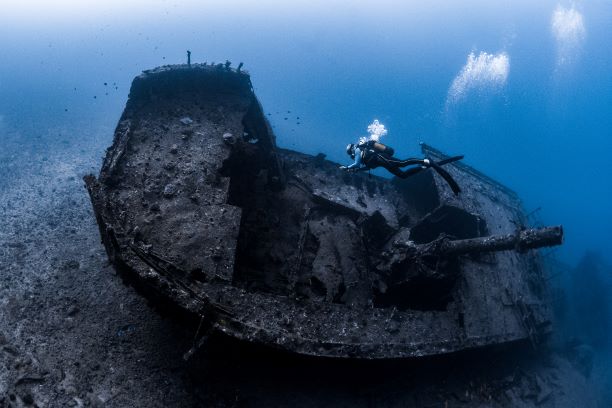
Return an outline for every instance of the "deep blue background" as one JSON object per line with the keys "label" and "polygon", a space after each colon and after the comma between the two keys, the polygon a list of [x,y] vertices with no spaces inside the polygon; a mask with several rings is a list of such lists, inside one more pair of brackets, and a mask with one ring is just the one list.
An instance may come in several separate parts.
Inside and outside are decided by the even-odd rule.
{"label": "deep blue background", "polygon": [[[558,66],[555,40],[551,31],[551,17],[558,3],[553,1],[525,2],[435,2],[419,3],[384,1],[373,4],[346,1],[274,3],[265,1],[256,7],[244,2],[221,2],[223,6],[156,0],[134,6],[110,6],[101,11],[95,7],[71,9],[65,5],[52,9],[10,12],[0,15],[0,137],[17,134],[24,148],[61,149],[65,144],[96,143],[101,156],[112,139],[112,130],[123,108],[132,78],[142,70],[165,64],[185,62],[185,50],[191,49],[193,62],[243,62],[251,74],[256,91],[276,131],[279,145],[312,153],[323,152],[336,161],[345,162],[344,145],[365,134],[366,126],[376,117],[390,130],[384,141],[393,146],[401,157],[419,154],[418,142],[424,141],[452,154],[465,154],[467,162],[519,192],[528,211],[540,206],[543,223],[565,225],[566,245],[556,253],[563,260],[574,264],[586,249],[597,249],[611,263],[612,195],[612,47],[612,2],[600,0],[578,3],[575,8],[582,13],[587,34],[570,64]],[[465,63],[469,52],[507,53],[511,61],[507,82],[500,91],[469,94],[457,104],[446,106],[448,88]]]}

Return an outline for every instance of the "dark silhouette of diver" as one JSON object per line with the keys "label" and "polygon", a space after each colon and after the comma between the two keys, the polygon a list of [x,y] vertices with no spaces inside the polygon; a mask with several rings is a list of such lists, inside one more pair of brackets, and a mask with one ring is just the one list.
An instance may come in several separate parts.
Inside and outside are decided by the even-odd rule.
{"label": "dark silhouette of diver", "polygon": [[[383,167],[396,176],[402,178],[406,178],[418,173],[427,168],[433,168],[449,185],[456,196],[461,190],[457,183],[448,172],[440,166],[463,159],[464,156],[456,156],[448,158],[438,162],[426,158],[424,159],[410,158],[402,160],[393,156],[394,149],[374,140],[370,140],[356,144],[349,144],[346,149],[347,153],[355,162],[348,166],[341,166],[340,168],[347,171],[360,171],[373,169],[379,167]],[[401,170],[401,168],[413,165],[414,166],[406,170]]]}

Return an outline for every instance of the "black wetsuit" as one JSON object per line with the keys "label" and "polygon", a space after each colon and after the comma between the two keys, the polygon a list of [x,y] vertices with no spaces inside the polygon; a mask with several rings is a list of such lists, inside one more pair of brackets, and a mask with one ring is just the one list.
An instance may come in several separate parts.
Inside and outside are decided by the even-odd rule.
{"label": "black wetsuit", "polygon": [[[422,159],[410,158],[402,160],[393,156],[394,150],[388,146],[384,152],[377,151],[374,147],[374,143],[371,141],[357,146],[357,148],[362,151],[361,162],[369,169],[373,169],[379,167],[383,167],[396,176],[402,178],[406,178],[421,171],[426,162]],[[404,171],[400,169],[411,165],[417,165],[417,166]]]}
{"label": "black wetsuit", "polygon": [[[393,156],[395,150],[389,147],[379,144],[384,150],[380,151],[375,148],[376,141],[367,141],[369,142],[359,144],[355,149],[355,162],[347,168],[354,170],[367,169],[373,169],[379,167],[383,167],[396,176],[400,178],[407,178],[422,171],[424,169],[431,167],[448,183],[455,195],[459,194],[461,189],[449,173],[440,166],[462,159],[464,156],[457,156],[445,159],[437,163],[429,160],[413,158],[403,159],[399,159]],[[414,165],[415,166],[406,170],[401,170],[402,167]]]}

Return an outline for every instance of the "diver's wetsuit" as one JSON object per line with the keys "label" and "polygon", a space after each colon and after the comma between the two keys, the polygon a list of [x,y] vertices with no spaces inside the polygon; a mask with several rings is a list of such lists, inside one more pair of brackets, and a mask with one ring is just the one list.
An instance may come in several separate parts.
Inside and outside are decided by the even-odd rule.
{"label": "diver's wetsuit", "polygon": [[[364,143],[355,147],[355,162],[346,168],[355,170],[364,169],[373,169],[379,167],[383,167],[396,176],[402,178],[406,178],[421,171],[426,163],[423,159],[410,158],[403,160],[393,157],[393,149],[388,148],[389,154],[378,152],[372,147],[371,143]],[[401,168],[411,165],[419,165],[402,172]]]}
{"label": "diver's wetsuit", "polygon": [[[373,145],[377,142],[369,141],[358,145],[354,149],[355,156],[354,163],[347,167],[347,169],[356,171],[383,167],[396,176],[401,178],[405,178],[418,173],[424,169],[431,167],[448,183],[455,195],[459,194],[461,189],[449,173],[441,167],[441,165],[461,160],[464,156],[457,156],[445,159],[437,163],[431,160],[412,158],[401,160],[393,156],[394,150],[387,146],[382,145],[385,152],[377,151]],[[404,171],[400,169],[411,165],[416,165]]]}

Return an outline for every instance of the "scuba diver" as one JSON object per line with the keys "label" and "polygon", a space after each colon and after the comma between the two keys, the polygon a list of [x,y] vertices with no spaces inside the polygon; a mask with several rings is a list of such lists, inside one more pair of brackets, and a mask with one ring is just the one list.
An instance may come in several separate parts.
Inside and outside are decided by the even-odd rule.
{"label": "scuba diver", "polygon": [[[381,143],[376,140],[366,140],[363,137],[358,144],[349,144],[346,149],[347,153],[355,162],[348,166],[340,166],[341,169],[352,172],[374,169],[378,167],[383,167],[396,176],[401,178],[405,178],[418,173],[427,168],[433,168],[449,185],[456,196],[461,190],[457,183],[448,172],[440,166],[463,159],[464,156],[455,156],[436,162],[427,158],[422,159],[410,158],[402,160],[394,157],[394,149]],[[402,167],[415,165],[407,170],[401,170]]]}

